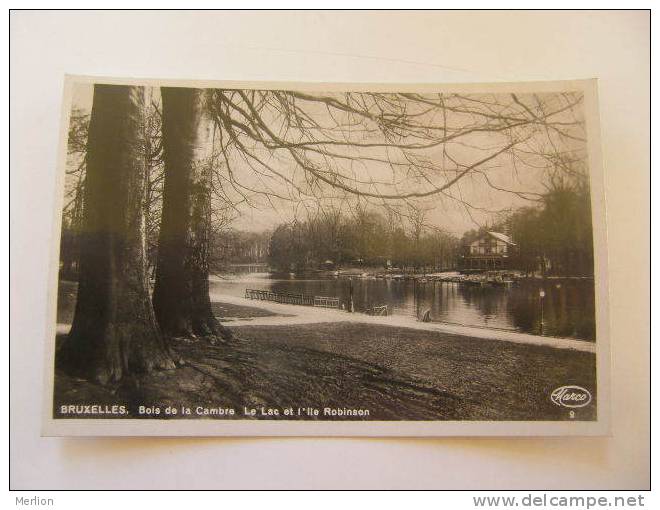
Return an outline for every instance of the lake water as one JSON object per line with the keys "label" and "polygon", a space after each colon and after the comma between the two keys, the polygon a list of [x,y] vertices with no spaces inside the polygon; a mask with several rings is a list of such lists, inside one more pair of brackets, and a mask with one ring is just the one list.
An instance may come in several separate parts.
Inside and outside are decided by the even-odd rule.
{"label": "lake water", "polygon": [[[400,281],[383,279],[352,279],[354,307],[359,312],[373,306],[388,305],[389,314],[412,316],[420,316],[428,309],[432,321],[500,329],[552,336],[571,337],[593,341],[595,336],[594,280],[563,279],[533,280],[521,280],[510,288],[473,286],[461,283]],[[351,283],[347,278],[278,278],[253,274],[233,279],[223,279],[212,277],[210,284],[210,294],[226,294],[243,297],[246,288],[307,294],[340,298],[344,303],[348,303]],[[545,291],[545,297],[541,299],[539,290]]]}
{"label": "lake water", "polygon": [[[412,281],[400,281],[381,279],[354,279],[352,283],[355,308],[358,312],[370,307],[386,304],[391,315],[419,316],[429,309],[431,320],[472,326],[502,329],[551,336],[572,337],[591,341],[595,339],[594,293],[593,280],[562,279],[558,280],[522,280],[510,288],[472,286],[458,283],[438,282],[416,283]],[[306,279],[293,277],[285,279],[253,274],[231,279],[210,278],[210,290],[213,299],[222,294],[243,297],[246,288],[269,290],[276,292],[291,292],[340,298],[343,303],[348,303],[351,283],[346,278]],[[74,282],[61,281],[59,286],[58,309],[58,322],[70,323],[74,313],[77,287]],[[541,305],[539,292],[542,288],[546,294]],[[541,310],[543,317],[543,328],[541,328]]]}

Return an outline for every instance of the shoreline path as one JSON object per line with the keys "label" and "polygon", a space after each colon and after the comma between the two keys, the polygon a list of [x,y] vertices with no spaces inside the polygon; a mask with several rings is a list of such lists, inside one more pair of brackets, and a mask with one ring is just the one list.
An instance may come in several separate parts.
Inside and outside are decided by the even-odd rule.
{"label": "shoreline path", "polygon": [[303,324],[348,322],[400,327],[426,331],[441,332],[484,339],[495,340],[517,343],[548,346],[560,349],[568,349],[596,353],[596,343],[569,338],[549,337],[516,332],[458,325],[436,322],[425,323],[410,317],[392,315],[388,316],[372,316],[360,313],[350,313],[340,310],[288,304],[282,304],[268,301],[254,300],[241,297],[211,293],[211,301],[236,305],[261,308],[273,313],[282,315],[233,320],[224,323],[231,328],[238,328],[244,326],[287,326]]}

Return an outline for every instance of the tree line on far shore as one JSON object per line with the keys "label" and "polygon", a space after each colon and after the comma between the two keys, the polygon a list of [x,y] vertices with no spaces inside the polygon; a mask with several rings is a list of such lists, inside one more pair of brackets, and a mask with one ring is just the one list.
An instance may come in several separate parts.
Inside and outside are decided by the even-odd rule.
{"label": "tree line on far shore", "polygon": [[459,247],[459,239],[448,233],[425,226],[423,210],[415,209],[406,219],[358,207],[348,215],[337,210],[320,211],[308,220],[282,224],[274,230],[270,242],[269,262],[274,269],[281,271],[302,271],[312,269],[346,267],[394,267],[417,270],[433,270],[452,269],[455,265]]}
{"label": "tree line on far shore", "polygon": [[536,272],[544,275],[567,276],[594,276],[594,260],[592,222],[590,195],[588,185],[581,181],[580,185],[573,185],[565,182],[557,183],[542,198],[541,207],[530,207],[519,209],[512,214],[509,220],[512,232],[518,245],[518,262],[520,269],[530,273]]}
{"label": "tree line on far shore", "polygon": [[569,181],[556,178],[533,205],[515,209],[493,224],[466,232],[461,238],[425,224],[423,211],[416,210],[406,218],[394,221],[393,216],[358,208],[353,214],[343,214],[338,211],[320,211],[309,220],[280,224],[271,235],[268,259],[272,268],[278,271],[302,271],[312,269],[343,267],[396,267],[405,271],[424,272],[461,269],[461,256],[469,255],[470,243],[490,231],[507,233],[515,244],[510,253],[509,268],[523,271],[528,275],[579,276],[592,276],[594,268],[592,223],[589,188],[585,178]]}

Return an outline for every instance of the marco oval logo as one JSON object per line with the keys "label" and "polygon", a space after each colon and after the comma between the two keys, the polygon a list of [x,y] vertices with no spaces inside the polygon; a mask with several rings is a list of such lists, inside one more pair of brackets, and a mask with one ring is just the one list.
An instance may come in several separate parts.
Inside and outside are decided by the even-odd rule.
{"label": "marco oval logo", "polygon": [[591,402],[592,397],[589,391],[582,387],[574,385],[569,385],[557,388],[552,392],[551,397],[552,402],[557,405],[569,408],[578,408],[587,406]]}

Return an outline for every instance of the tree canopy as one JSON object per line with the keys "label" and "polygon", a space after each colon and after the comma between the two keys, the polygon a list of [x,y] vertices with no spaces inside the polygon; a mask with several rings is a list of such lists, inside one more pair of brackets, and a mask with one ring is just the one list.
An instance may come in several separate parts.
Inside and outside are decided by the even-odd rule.
{"label": "tree canopy", "polygon": [[344,200],[377,203],[405,216],[407,203],[442,199],[457,202],[468,210],[483,209],[489,200],[475,200],[474,192],[467,197],[459,184],[468,180],[482,190],[482,195],[512,194],[524,200],[540,200],[539,190],[530,185],[545,174],[560,171],[569,176],[574,175],[584,157],[584,129],[581,113],[582,94],[576,93],[519,95],[513,94],[483,95],[349,92],[343,93],[320,93],[268,90],[213,90],[213,115],[217,128],[215,153],[218,160],[215,190],[227,203],[250,202],[260,195],[273,205],[275,200],[293,202],[295,207],[316,209],[319,203],[336,203]]}

